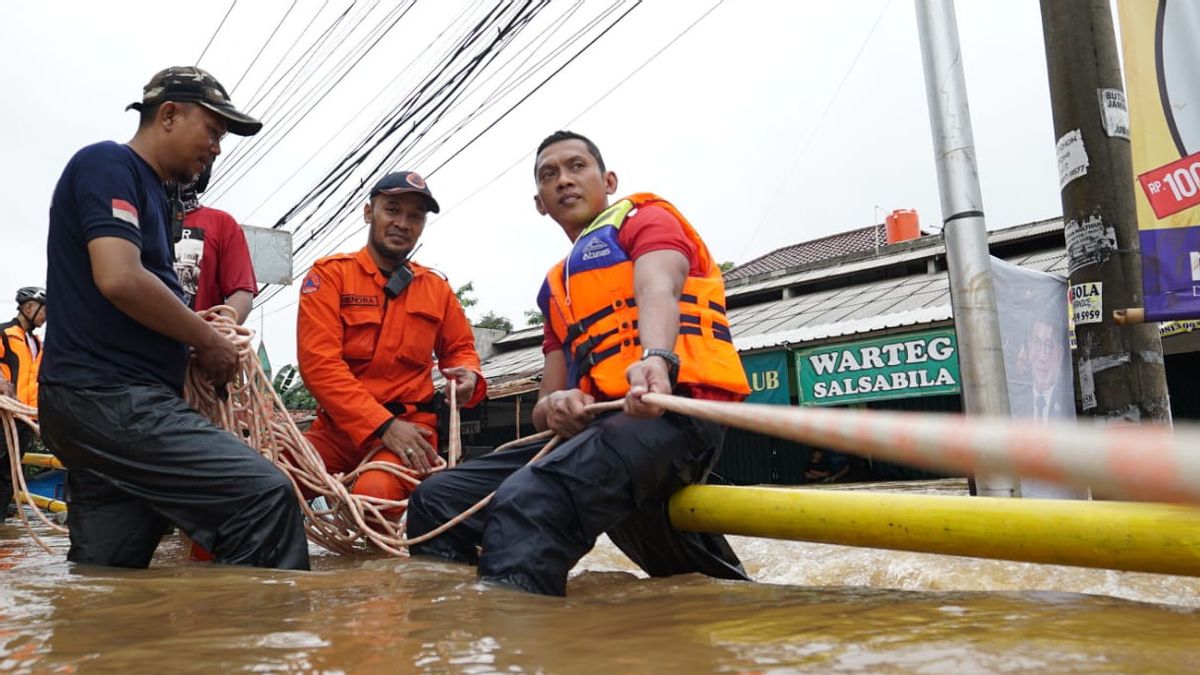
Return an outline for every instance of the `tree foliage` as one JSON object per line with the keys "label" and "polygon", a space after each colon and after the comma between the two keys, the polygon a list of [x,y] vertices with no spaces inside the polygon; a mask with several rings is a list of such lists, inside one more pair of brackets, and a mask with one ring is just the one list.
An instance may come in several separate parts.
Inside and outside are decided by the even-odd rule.
{"label": "tree foliage", "polygon": [[513,324],[508,318],[498,315],[489,310],[476,325],[480,327],[494,329],[502,330],[510,333],[513,329]]}
{"label": "tree foliage", "polygon": [[291,363],[282,367],[273,379],[272,386],[283,402],[286,409],[291,410],[316,410],[317,402],[304,384],[300,377],[298,369]]}
{"label": "tree foliage", "polygon": [[526,320],[526,326],[532,327],[533,326],[540,326],[544,324],[545,318],[541,311],[538,309],[531,309],[524,312],[524,316]]}
{"label": "tree foliage", "polygon": [[477,304],[478,300],[470,295],[474,291],[473,282],[467,282],[467,283],[459,287],[455,292],[457,298],[463,308],[468,308]]}

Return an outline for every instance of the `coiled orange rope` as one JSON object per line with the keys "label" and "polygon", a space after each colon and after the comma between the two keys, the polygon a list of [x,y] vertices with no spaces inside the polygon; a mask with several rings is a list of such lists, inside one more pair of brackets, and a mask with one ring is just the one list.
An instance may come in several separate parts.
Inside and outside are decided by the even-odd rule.
{"label": "coiled orange rope", "polygon": [[[915,466],[969,474],[977,470],[1001,470],[1074,486],[1090,486],[1105,496],[1146,500],[1200,503],[1200,429],[1168,428],[1141,426],[1106,427],[1094,424],[1030,426],[1007,419],[966,418],[959,416],[787,407],[697,400],[649,393],[644,400],[670,411],[771,435]],[[319,456],[293,422],[266,377],[251,347],[252,331],[233,322],[233,309],[221,306],[202,314],[238,347],[242,368],[222,397],[194,371],[189,372],[185,394],[189,403],[224,429],[231,431],[278,466],[292,481],[305,516],[308,538],[333,552],[348,553],[372,546],[394,555],[406,555],[406,546],[440,535],[488,505],[492,494],[440,527],[415,539],[405,538],[403,521],[386,518],[383,513],[407,505],[407,500],[393,501],[350,493],[355,478],[367,470],[384,470],[416,486],[421,479],[411,471],[387,462],[365,461],[351,473],[330,475]],[[16,421],[32,425],[36,410],[0,396],[0,420],[10,447],[17,447]],[[460,449],[454,386],[450,386],[451,403],[450,460],[434,470],[456,464]],[[549,431],[499,447],[545,439],[547,443],[531,462],[550,452],[560,440]],[[10,453],[10,468],[23,496],[29,501],[16,453]],[[322,496],[329,507],[317,510],[301,496],[302,491]],[[618,400],[587,407],[592,413],[620,408]],[[35,509],[45,523],[56,530],[62,530]]]}
{"label": "coiled orange rope", "polygon": [[[230,431],[279,467],[294,485],[309,540],[335,553],[349,553],[372,546],[398,556],[407,555],[406,546],[433,538],[460,523],[487,505],[491,495],[435,530],[412,540],[404,537],[404,522],[384,516],[387,511],[407,506],[407,500],[388,500],[349,492],[356,478],[367,470],[383,470],[415,486],[421,481],[415,472],[388,462],[371,461],[374,452],[351,473],[330,475],[316,451],[300,432],[267,378],[251,347],[252,331],[235,323],[233,309],[222,305],[200,314],[237,347],[241,364],[236,379],[219,392],[194,369],[189,370],[185,386],[185,398],[189,404],[225,430]],[[16,422],[28,424],[36,431],[36,410],[12,398],[0,397],[0,420],[10,447],[17,448]],[[47,518],[29,496],[17,452],[9,453],[11,472],[18,497],[30,505],[43,523],[58,533],[67,531]],[[448,463],[442,461],[434,471],[456,465],[462,452],[454,387],[449,385],[451,412]],[[42,548],[53,551],[37,536],[23,509],[18,509],[28,532]],[[556,445],[549,431],[522,440],[544,438],[550,441],[534,459],[544,456]],[[317,509],[303,497],[304,492],[324,498],[327,508]]]}
{"label": "coiled orange rope", "polygon": [[[232,308],[218,307],[201,313],[213,326],[233,341],[239,352],[241,367],[237,377],[220,396],[194,369],[189,371],[184,397],[194,408],[223,428],[233,433],[278,466],[293,482],[304,514],[308,538],[313,542],[333,552],[350,553],[370,545],[394,555],[408,555],[405,547],[439,535],[482,509],[491,500],[491,495],[435,530],[413,539],[405,538],[403,520],[393,520],[384,515],[387,511],[407,506],[407,500],[391,500],[350,493],[354,482],[364,471],[383,470],[415,486],[421,478],[412,471],[391,463],[372,460],[374,452],[352,472],[332,475],[327,472],[319,455],[298,429],[272,387],[251,347],[252,330],[235,324]],[[461,447],[454,387],[448,383],[451,411],[449,444],[449,463],[442,462],[433,470],[437,471],[458,463]],[[316,509],[301,496],[302,492],[323,497],[328,508]],[[555,447],[549,431],[521,441],[537,438],[551,440],[534,459],[539,458]]]}
{"label": "coiled orange rope", "polygon": [[[17,505],[17,512],[26,530],[38,545],[48,552],[53,551],[36,533],[22,504],[28,504],[41,522],[53,531],[65,534],[66,528],[50,520],[34,501],[28,489],[22,468],[20,457],[17,423],[24,423],[39,433],[39,428],[36,422],[37,410],[13,398],[0,395],[0,424],[3,428],[3,435],[9,449],[7,454],[14,493],[14,501]],[[0,505],[1,509],[8,505]]]}

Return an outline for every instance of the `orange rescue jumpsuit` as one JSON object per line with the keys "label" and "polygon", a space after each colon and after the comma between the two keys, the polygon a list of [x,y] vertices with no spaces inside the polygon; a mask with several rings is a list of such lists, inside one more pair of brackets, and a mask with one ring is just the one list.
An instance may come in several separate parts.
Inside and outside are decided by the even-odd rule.
{"label": "orange rescue jumpsuit", "polygon": [[[410,262],[414,278],[397,298],[388,298],[383,289],[388,279],[379,270],[366,247],[356,253],[335,255],[317,260],[301,286],[298,316],[298,357],[300,374],[319,405],[316,421],[305,435],[320,454],[329,473],[351,472],[375,449],[381,447],[379,432],[392,417],[424,427],[435,434],[427,440],[436,448],[436,414],[414,409],[417,404],[429,404],[435,395],[432,379],[434,354],[441,368],[461,366],[479,375],[474,392],[465,405],[471,408],[485,397],[486,388],[470,325],[451,287],[437,272]],[[351,492],[388,499],[404,500],[411,491],[410,484],[384,471],[367,471],[358,478]],[[372,460],[403,465],[396,454],[384,448]],[[403,404],[406,410],[395,416],[383,404]]]}

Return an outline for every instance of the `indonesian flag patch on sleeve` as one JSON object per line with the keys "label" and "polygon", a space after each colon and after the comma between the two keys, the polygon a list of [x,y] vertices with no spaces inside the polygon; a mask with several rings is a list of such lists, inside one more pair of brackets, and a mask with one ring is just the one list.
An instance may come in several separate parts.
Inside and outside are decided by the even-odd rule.
{"label": "indonesian flag patch on sleeve", "polygon": [[126,201],[119,199],[112,199],[112,214],[114,218],[129,223],[135,227],[139,227],[139,221],[137,209],[133,205]]}

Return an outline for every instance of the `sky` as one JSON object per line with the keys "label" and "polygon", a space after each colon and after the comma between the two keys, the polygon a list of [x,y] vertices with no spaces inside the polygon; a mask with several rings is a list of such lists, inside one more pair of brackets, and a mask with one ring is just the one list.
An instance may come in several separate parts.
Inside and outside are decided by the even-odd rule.
{"label": "sky", "polygon": [[[941,216],[914,8],[910,0],[785,1],[753,0],[696,1],[645,0],[623,21],[479,139],[427,179],[443,211],[431,216],[415,259],[444,273],[455,288],[471,281],[478,304],[468,312],[474,320],[491,310],[522,325],[546,270],[566,253],[569,242],[558,227],[533,209],[532,153],[541,138],[562,127],[591,136],[619,178],[619,194],[650,191],[671,200],[696,227],[717,259],[743,263],[776,248],[877,223],[892,209],[916,208],[926,229],[937,230]],[[350,0],[299,0],[257,62],[255,55],[292,4],[291,0],[240,1],[217,32],[231,0],[195,3],[65,1],[5,4],[0,10],[0,90],[5,92],[0,124],[7,133],[0,185],[8,205],[0,229],[0,297],[44,280],[48,205],[57,177],[77,149],[100,140],[128,141],[136,127],[136,113],[124,111],[155,70],[199,61],[229,88],[246,74],[231,98],[241,106],[298,37],[308,17],[345,9]],[[958,23],[987,224],[990,230],[1061,215],[1040,11],[1034,0],[959,0]],[[420,1],[260,164],[205,202],[250,225],[271,226],[404,88],[392,79],[427,68],[421,47],[480,3],[465,0]],[[247,324],[262,334],[275,367],[294,361],[296,284],[255,310]],[[323,252],[354,251],[367,241],[357,201]],[[427,173],[484,126],[477,119],[441,152],[405,168]],[[556,2],[547,13],[578,9],[580,17],[610,4],[589,0],[583,3]],[[555,39],[547,25],[534,25],[529,37]],[[238,140],[228,136],[222,154],[231,159]]]}

